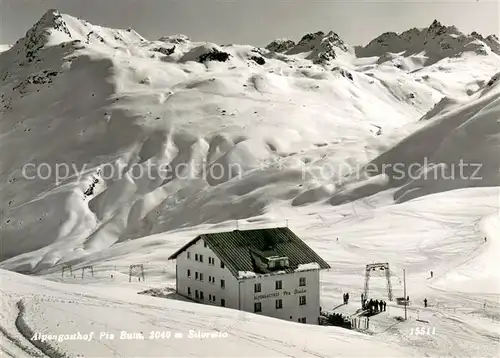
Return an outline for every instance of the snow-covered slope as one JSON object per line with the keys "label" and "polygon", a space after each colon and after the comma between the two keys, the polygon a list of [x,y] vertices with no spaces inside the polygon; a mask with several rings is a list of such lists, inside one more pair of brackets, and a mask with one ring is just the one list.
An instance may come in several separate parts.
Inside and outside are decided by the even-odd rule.
{"label": "snow-covered slope", "polygon": [[401,187],[393,194],[396,202],[406,201],[421,196],[455,189],[471,187],[494,187],[500,185],[500,93],[499,74],[495,74],[485,87],[464,103],[441,100],[425,117],[424,126],[372,161],[349,178],[344,180],[344,188],[330,199],[330,203],[336,205],[365,197],[390,188]]}
{"label": "snow-covered slope", "polygon": [[[42,352],[50,356],[57,356],[83,354],[88,357],[108,357],[112,356],[133,357],[183,356],[204,357],[285,357],[296,356],[307,357],[356,356],[368,354],[372,357],[406,357],[413,350],[393,347],[372,337],[340,328],[313,326],[279,320],[223,308],[203,305],[171,299],[159,299],[136,294],[132,289],[114,287],[114,289],[55,283],[37,278],[26,277],[0,270],[2,301],[1,318],[15,318],[3,332],[9,332],[8,336],[2,336],[2,352],[19,357],[41,356]],[[36,333],[52,335],[57,338],[60,334],[61,342],[53,339],[42,342],[32,339]],[[71,339],[71,333],[85,335],[94,332],[92,337],[87,341]],[[59,317],[59,319],[48,319],[45,317]],[[141,332],[144,339],[137,338]]]}
{"label": "snow-covered slope", "polygon": [[3,52],[7,51],[11,46],[12,45],[4,45],[0,44],[0,53]]}
{"label": "snow-covered slope", "polygon": [[[3,259],[37,250],[22,266],[23,270],[39,270],[91,255],[117,242],[190,226],[258,216],[270,211],[274,201],[284,201],[291,205],[300,205],[345,195],[345,175],[382,154],[423,124],[417,121],[445,97],[454,97],[465,103],[468,93],[478,93],[498,70],[500,59],[493,51],[478,55],[474,51],[457,58],[447,58],[414,72],[371,58],[355,58],[355,51],[332,32],[305,35],[297,44],[279,40],[267,50],[243,45],[221,45],[192,42],[183,35],[166,36],[157,41],[148,41],[132,30],[115,30],[92,25],[83,20],[49,10],[10,50],[0,54],[2,124],[1,131],[2,221]],[[347,195],[345,200],[354,200],[358,195]],[[495,96],[494,91],[483,98]]]}
{"label": "snow-covered slope", "polygon": [[[497,269],[499,208],[498,188],[475,188],[431,195],[397,205],[387,205],[388,199],[384,194],[339,207],[334,211],[329,207],[314,205],[292,210],[283,204],[280,209],[281,215],[265,215],[258,221],[240,221],[240,228],[270,226],[287,217],[293,230],[332,265],[332,269],[321,274],[321,307],[351,316],[359,307],[359,298],[364,282],[364,265],[373,261],[390,263],[394,297],[403,296],[402,269],[406,269],[407,293],[413,302],[408,308],[408,321],[397,320],[405,315],[401,306],[388,301],[388,312],[371,317],[369,335],[361,335],[331,327],[317,327],[267,318],[253,314],[183,301],[170,292],[168,299],[145,297],[136,293],[151,288],[175,288],[175,264],[166,260],[171,253],[198,233],[208,230],[227,230],[234,227],[233,223],[152,236],[115,245],[72,267],[74,278],[67,273],[62,277],[58,267],[42,277],[26,277],[0,270],[2,302],[1,321],[3,338],[0,342],[3,350],[20,357],[33,355],[33,331],[41,334],[110,333],[115,335],[115,340],[95,337],[89,342],[67,340],[62,342],[49,341],[43,348],[72,356],[79,354],[104,357],[115,355],[126,356],[191,355],[197,357],[230,356],[291,356],[354,357],[365,356],[494,357],[498,355],[500,277]],[[148,333],[152,330],[183,334],[183,338],[148,340],[119,340],[120,331]],[[129,264],[144,263],[146,282],[128,281]],[[227,333],[227,337],[200,340],[188,338],[189,330]],[[374,297],[386,298],[385,281],[373,276],[369,290]],[[415,327],[434,328],[435,334],[419,335],[413,334]],[[344,292],[351,292],[352,303],[339,307]],[[94,277],[87,273],[82,277],[82,266],[93,265]],[[424,310],[422,302],[426,297],[430,306]],[[428,277],[431,269],[435,277]]]}

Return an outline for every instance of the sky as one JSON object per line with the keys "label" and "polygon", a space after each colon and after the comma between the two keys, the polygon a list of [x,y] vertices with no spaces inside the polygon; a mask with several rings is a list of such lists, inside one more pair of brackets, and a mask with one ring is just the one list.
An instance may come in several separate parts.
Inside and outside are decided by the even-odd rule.
{"label": "sky", "polygon": [[94,0],[0,0],[0,44],[11,44],[23,36],[30,27],[49,9],[54,8],[62,12],[84,19],[93,24],[116,28],[132,28],[148,39],[155,40],[162,36],[182,33],[197,41],[206,41],[221,44],[250,44],[256,46],[264,46],[276,38],[287,38],[298,41],[305,33],[319,31],[334,31],[349,44],[362,46],[385,31],[401,32],[413,27],[428,27],[435,18],[445,25],[454,25],[467,34],[475,30],[483,35],[500,34],[500,9],[499,0],[466,0],[462,1],[434,0],[411,1],[407,0],[380,1],[298,0]]}

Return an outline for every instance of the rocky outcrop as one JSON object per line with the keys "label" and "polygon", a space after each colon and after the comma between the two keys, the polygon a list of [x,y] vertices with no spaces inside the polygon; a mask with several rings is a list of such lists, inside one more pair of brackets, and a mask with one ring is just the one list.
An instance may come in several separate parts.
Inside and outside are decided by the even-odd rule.
{"label": "rocky outcrop", "polygon": [[496,52],[499,45],[495,38],[490,36],[486,40],[480,35],[474,32],[470,35],[466,35],[458,30],[455,26],[445,26],[435,19],[428,28],[420,29],[413,28],[400,34],[393,32],[388,32],[384,33],[373,40],[366,46],[356,48],[356,54],[358,57],[385,56],[389,53],[407,56],[424,54],[428,58],[426,65],[434,63],[446,57],[456,57],[461,55],[466,52],[472,52],[478,55],[487,55],[490,50]]}
{"label": "rocky outcrop", "polygon": [[203,54],[198,57],[197,61],[201,63],[203,63],[209,61],[214,61],[225,62],[229,59],[231,55],[229,53],[222,51],[219,50],[215,48],[208,52]]}
{"label": "rocky outcrop", "polygon": [[292,55],[303,53],[309,53],[306,58],[318,64],[322,64],[337,58],[338,51],[347,52],[348,48],[342,39],[337,34],[332,31],[325,35],[321,30],[315,33],[309,33],[303,36],[296,46],[295,46],[285,54]]}
{"label": "rocky outcrop", "polygon": [[284,53],[292,48],[296,45],[294,41],[286,39],[276,39],[266,46],[266,49],[272,52],[280,53]]}

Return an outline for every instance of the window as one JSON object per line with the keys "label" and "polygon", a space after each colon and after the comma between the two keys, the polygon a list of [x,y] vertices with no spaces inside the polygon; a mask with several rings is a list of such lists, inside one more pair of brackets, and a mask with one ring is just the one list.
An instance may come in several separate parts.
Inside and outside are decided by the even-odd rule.
{"label": "window", "polygon": [[207,247],[207,243],[205,241],[204,243],[204,247],[206,248]]}
{"label": "window", "polygon": [[299,296],[299,305],[306,305],[306,296]]}
{"label": "window", "polygon": [[221,307],[225,307],[225,299],[221,299]]}
{"label": "window", "polygon": [[204,300],[204,294],[201,290],[200,293],[200,300]]}
{"label": "window", "polygon": [[215,303],[216,301],[216,297],[214,294],[212,297],[213,302]]}
{"label": "window", "polygon": [[209,294],[209,301],[212,301],[212,296],[213,295]]}
{"label": "window", "polygon": [[280,280],[278,281],[276,281],[276,290],[281,289],[282,289],[282,281]]}
{"label": "window", "polygon": [[220,267],[220,268],[224,269],[225,266],[223,262],[221,260]]}
{"label": "window", "polygon": [[306,323],[306,317],[301,317],[303,318],[299,318],[298,321],[300,323]]}
{"label": "window", "polygon": [[254,312],[262,312],[261,304],[260,302],[256,302],[255,304],[254,302]]}
{"label": "window", "polygon": [[190,269],[187,269],[187,277],[190,278],[191,277],[191,273]]}
{"label": "window", "polygon": [[221,288],[225,288],[225,280],[223,279],[221,279]]}
{"label": "window", "polygon": [[203,281],[203,273],[200,273],[200,281]]}
{"label": "window", "polygon": [[195,298],[198,299],[199,298],[199,294],[198,290],[195,290]]}
{"label": "window", "polygon": [[211,257],[209,257],[209,265],[215,265],[215,259]]}
{"label": "window", "polygon": [[254,284],[254,292],[256,293],[261,292],[261,283],[258,283]]}
{"label": "window", "polygon": [[189,286],[187,292],[189,297],[190,295],[191,297],[191,289]]}
{"label": "window", "polygon": [[306,279],[305,277],[301,277],[299,280],[299,286],[306,286]]}
{"label": "window", "polygon": [[191,252],[187,251],[187,259],[190,259],[191,258],[190,253]]}
{"label": "window", "polygon": [[198,254],[195,254],[195,261],[198,261]]}
{"label": "window", "polygon": [[195,272],[195,278],[197,281],[199,277],[199,273],[197,272]]}
{"label": "window", "polygon": [[203,262],[203,255],[200,254],[199,257],[199,262]]}
{"label": "window", "polygon": [[212,282],[210,283],[215,284],[215,277],[212,277]]}
{"label": "window", "polygon": [[280,309],[283,308],[282,303],[282,299],[277,299],[276,302],[276,309]]}

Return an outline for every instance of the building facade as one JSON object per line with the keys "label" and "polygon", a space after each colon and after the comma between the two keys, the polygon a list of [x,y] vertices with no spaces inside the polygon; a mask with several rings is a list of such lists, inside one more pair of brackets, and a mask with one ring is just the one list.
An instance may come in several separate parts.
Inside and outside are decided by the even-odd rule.
{"label": "building facade", "polygon": [[176,281],[177,293],[196,302],[231,308],[282,319],[311,324],[318,324],[320,312],[320,270],[331,268],[288,228],[267,229],[225,232],[201,235],[192,240],[169,258],[176,260]]}

